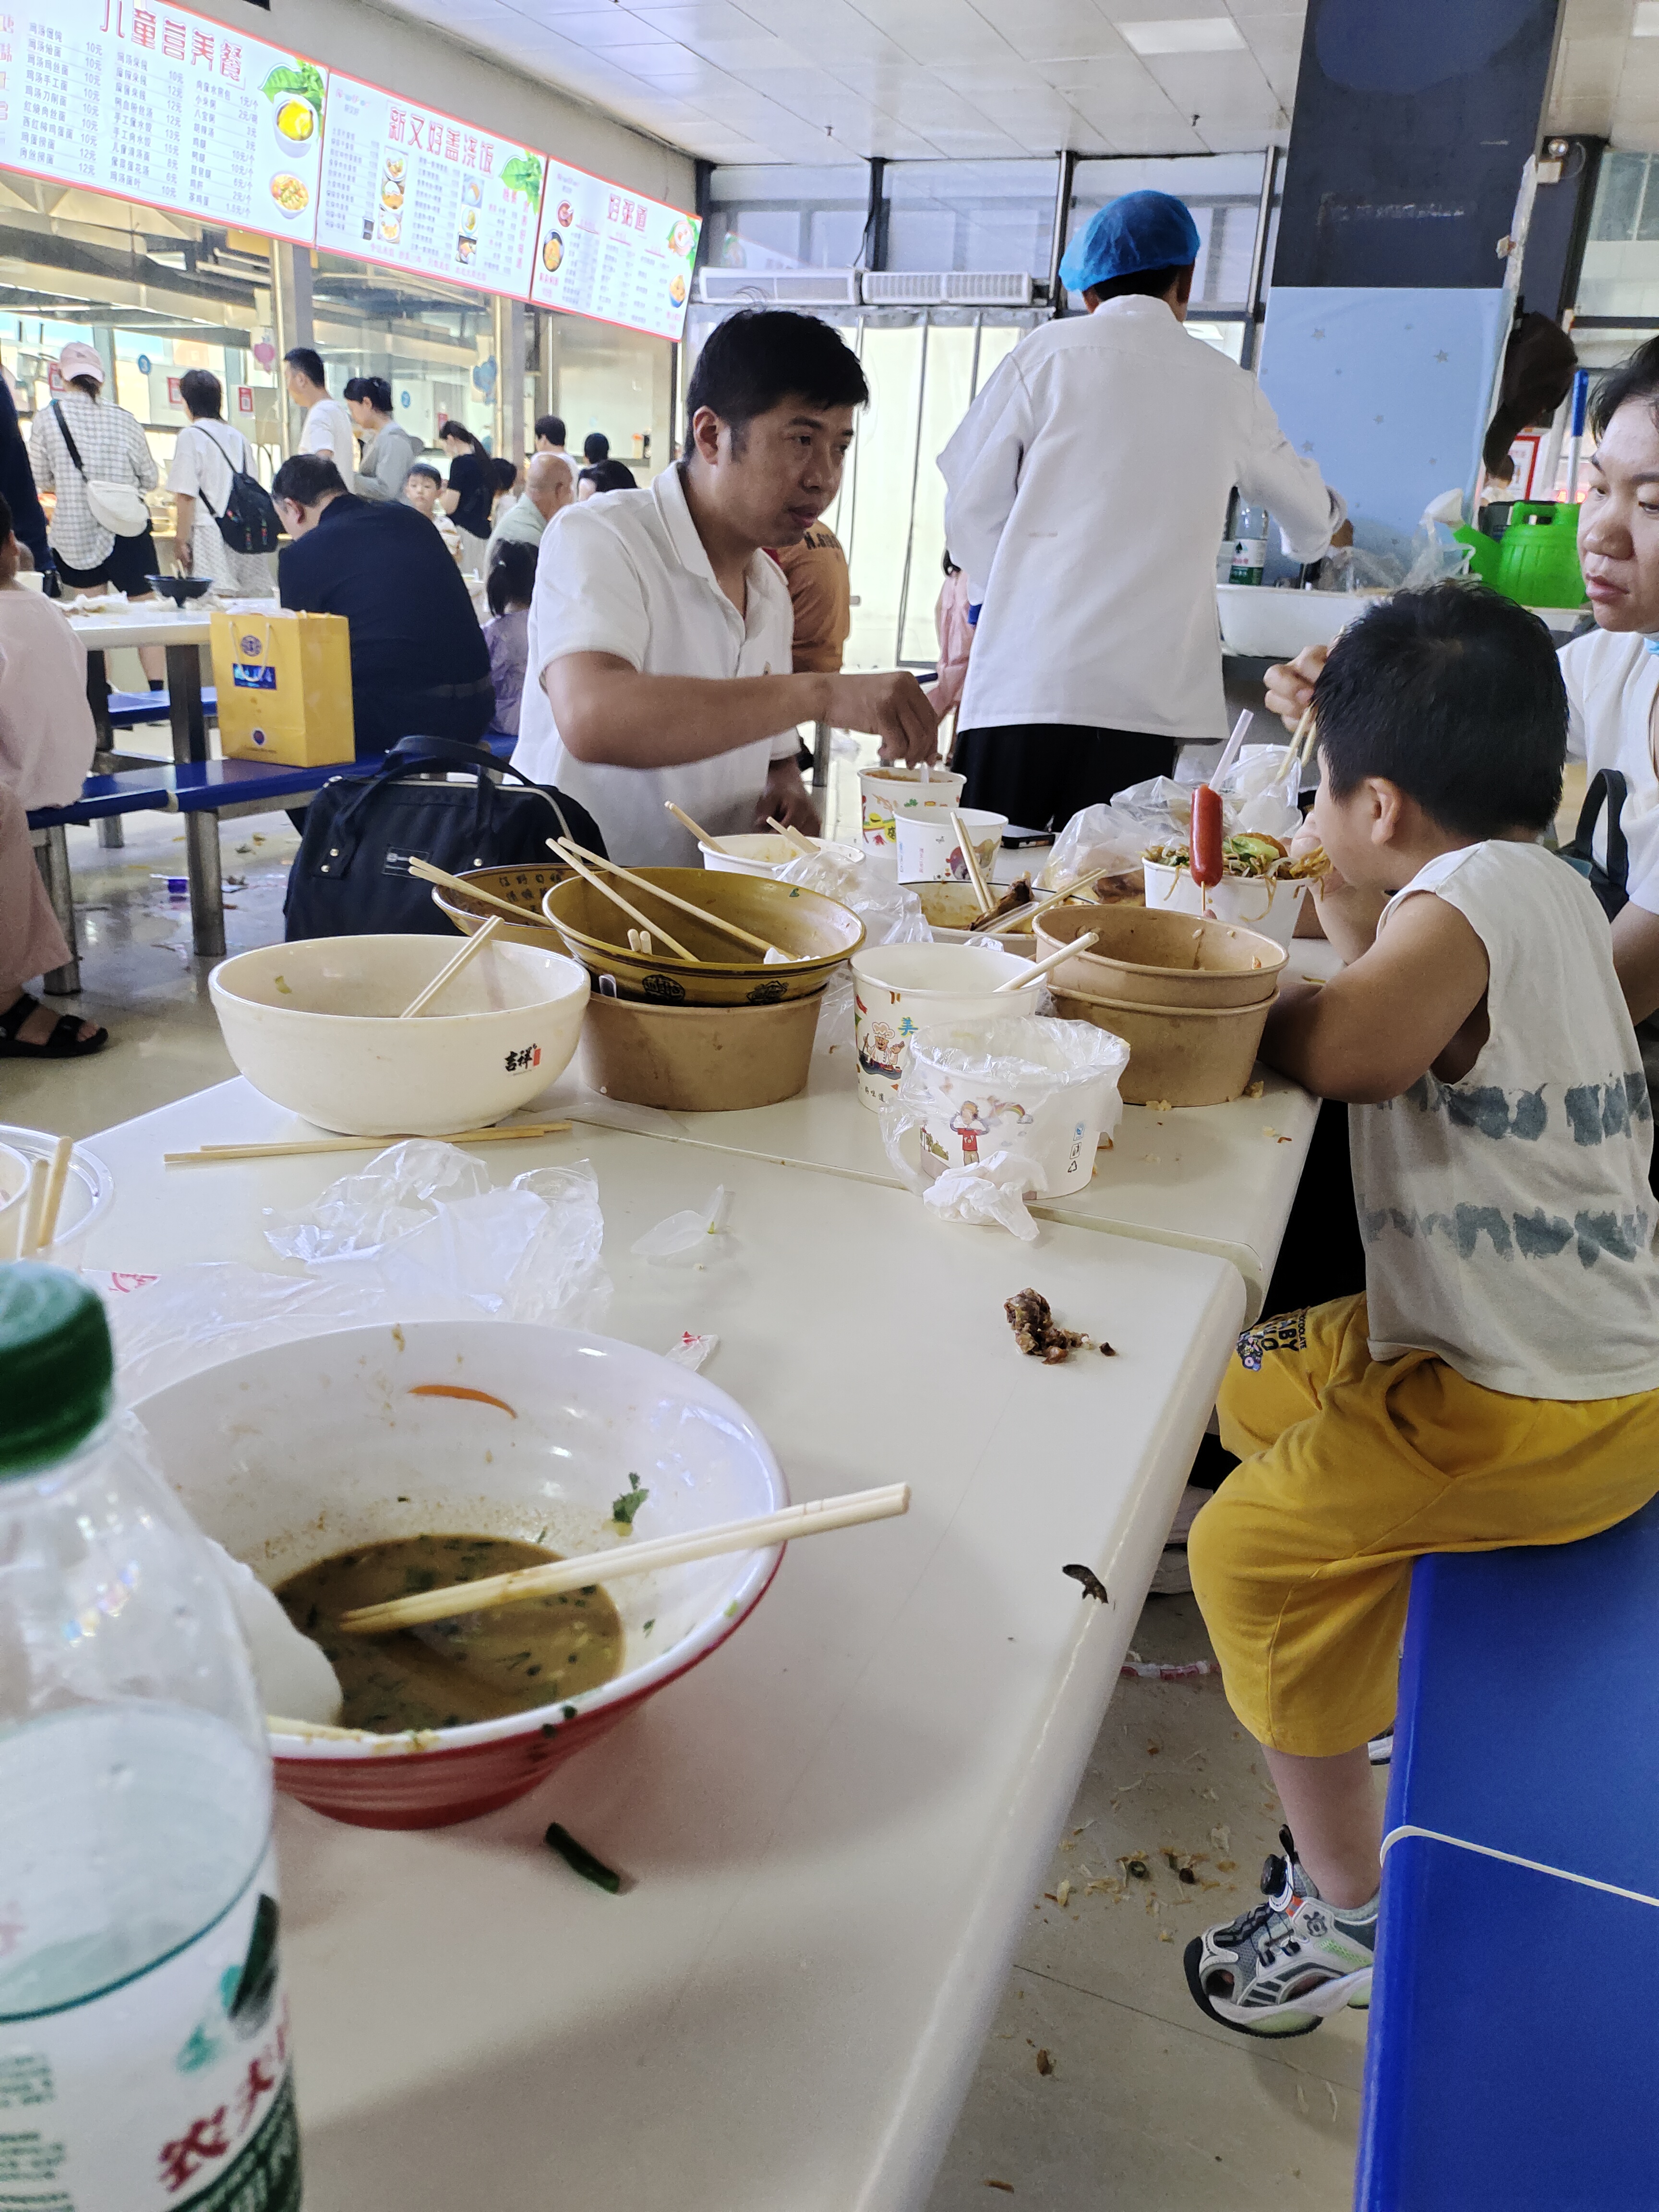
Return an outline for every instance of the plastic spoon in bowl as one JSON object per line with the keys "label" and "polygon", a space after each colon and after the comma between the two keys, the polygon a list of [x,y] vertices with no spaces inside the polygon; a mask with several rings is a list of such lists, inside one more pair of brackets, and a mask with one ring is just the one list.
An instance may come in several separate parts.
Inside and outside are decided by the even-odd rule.
{"label": "plastic spoon in bowl", "polygon": [[501,916],[492,915],[476,933],[467,938],[452,960],[422,989],[397,1018],[401,1021],[417,1017],[463,969],[468,965],[494,939],[503,925]]}
{"label": "plastic spoon in bowl", "polygon": [[1098,933],[1091,931],[1080,935],[1029,967],[1024,974],[1010,979],[994,988],[990,995],[1001,995],[1022,989],[1031,981],[1047,975],[1074,954],[1085,951],[1098,941]]}
{"label": "plastic spoon in bowl", "polygon": [[713,1557],[766,1548],[799,1538],[904,1514],[911,1502],[908,1486],[899,1483],[803,1504],[678,1535],[622,1543],[612,1548],[348,1611],[336,1624],[342,1632],[356,1636],[386,1633],[435,1621]]}

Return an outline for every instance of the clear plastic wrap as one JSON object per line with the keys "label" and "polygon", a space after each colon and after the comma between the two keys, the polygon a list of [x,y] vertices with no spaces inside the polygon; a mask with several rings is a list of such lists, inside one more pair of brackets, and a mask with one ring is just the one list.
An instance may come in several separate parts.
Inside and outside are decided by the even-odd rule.
{"label": "clear plastic wrap", "polygon": [[312,1205],[286,1215],[267,1209],[265,1235],[276,1252],[301,1264],[300,1274],[277,1274],[230,1262],[181,1267],[110,1305],[124,1394],[133,1400],[254,1348],[370,1322],[486,1317],[590,1327],[602,1316],[612,1288],[599,1259],[604,1231],[595,1175],[587,1162],[531,1170],[496,1190],[482,1163],[433,1139],[408,1139],[328,1187]]}
{"label": "clear plastic wrap", "polygon": [[[1090,1024],[1026,1016],[1010,1018],[985,1030],[925,1027],[914,1034],[897,1091],[883,1108],[883,1134],[889,1158],[912,1189],[946,1218],[971,1221],[996,1220],[1027,1242],[1037,1233],[1021,1200],[1025,1193],[1053,1196],[1088,1184],[1099,1141],[1115,1131],[1122,1113],[1117,1083],[1130,1055],[1124,1041]],[[920,1132],[921,1165],[913,1168],[902,1147],[911,1129]]]}
{"label": "clear plastic wrap", "polygon": [[[776,879],[816,890],[848,907],[865,925],[866,945],[931,941],[932,933],[916,892],[879,873],[865,861],[838,861],[833,846],[787,864]],[[849,1060],[854,1053],[854,981],[849,965],[843,962],[833,970],[824,993],[814,1042],[814,1052],[828,1056],[838,1052]]]}

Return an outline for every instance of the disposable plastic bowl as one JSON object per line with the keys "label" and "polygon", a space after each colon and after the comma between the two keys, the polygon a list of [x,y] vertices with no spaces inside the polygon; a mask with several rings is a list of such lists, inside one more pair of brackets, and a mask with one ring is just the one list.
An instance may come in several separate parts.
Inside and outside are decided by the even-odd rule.
{"label": "disposable plastic bowl", "polygon": [[210,991],[228,1048],[242,1074],[267,1097],[326,1130],[367,1136],[443,1135],[495,1122],[536,1097],[561,1074],[574,1053],[590,988],[586,970],[562,952],[493,941],[450,983],[429,1011],[407,1021],[398,1014],[457,952],[453,938],[388,935],[312,939],[259,948],[222,962],[210,975]]}
{"label": "disposable plastic bowl", "polygon": [[[571,872],[562,866],[553,864],[492,867],[464,872],[459,879],[522,910],[522,923],[505,919],[495,941],[516,943],[534,948],[562,953],[564,942],[543,914],[542,901],[549,887],[567,878]],[[471,935],[498,911],[483,897],[470,897],[434,884],[432,888],[433,902],[464,934]]]}
{"label": "disposable plastic bowl", "polygon": [[1288,953],[1304,896],[1310,887],[1308,879],[1228,876],[1206,891],[1194,883],[1188,868],[1176,868],[1148,860],[1144,864],[1146,907],[1154,910],[1168,910],[1200,919],[1206,915],[1259,933]]}
{"label": "disposable plastic bowl", "polygon": [[[770,831],[719,837],[713,843],[700,842],[698,848],[705,871],[716,873],[731,873],[775,878],[782,868],[801,856],[788,841]],[[853,865],[863,861],[863,848],[812,839],[807,840],[816,851],[829,851],[840,864]]]}
{"label": "disposable plastic bowl", "polygon": [[1051,989],[1093,992],[1119,1000],[1200,1007],[1249,1005],[1273,999],[1289,955],[1283,947],[1256,933],[1219,921],[1128,905],[1089,907],[1068,905],[1049,909],[1036,920],[1036,936],[1042,952],[1056,950],[1087,931],[1097,934],[1097,943],[1052,970]]}
{"label": "disposable plastic bowl", "polygon": [[[636,1537],[659,1537],[775,1510],[788,1502],[785,1480],[764,1438],[739,1406],[710,1382],[631,1344],[532,1324],[481,1320],[364,1327],[272,1347],[215,1367],[142,1401],[135,1408],[165,1474],[199,1525],[270,1586],[352,1546],[427,1533],[483,1534],[541,1543],[563,1555],[625,1543],[611,1509],[633,1474],[649,1495],[632,1523]],[[732,1636],[763,1594],[782,1556],[775,1547],[617,1581],[609,1588],[627,1632],[622,1668],[611,1681],[568,1701],[463,1727],[408,1735],[341,1738],[273,1735],[277,1785],[322,1812],[355,1825],[390,1828],[437,1826],[471,1818],[516,1799]],[[431,1384],[484,1393],[501,1402],[414,1393]]]}
{"label": "disposable plastic bowl", "polygon": [[[115,1189],[109,1170],[95,1154],[79,1143],[73,1147],[58,1212],[54,1243],[33,1255],[36,1260],[73,1271],[81,1267],[88,1234],[112,1205]],[[0,1124],[0,1261],[17,1258],[30,1169],[36,1159],[50,1164],[58,1139],[51,1133],[20,1126]],[[15,1184],[16,1194],[8,1200],[4,1194]],[[21,1184],[13,1162],[21,1162]]]}
{"label": "disposable plastic bowl", "polygon": [[980,939],[965,945],[898,944],[870,947],[854,957],[855,1043],[860,1102],[877,1113],[897,1087],[905,1066],[909,1036],[925,1025],[984,1028],[1012,1015],[1035,1015],[1042,1001],[1042,981],[995,996],[1000,985],[1022,978],[1031,964],[1030,957],[1005,950],[1000,943]]}
{"label": "disposable plastic bowl", "polygon": [[[653,922],[653,952],[635,952],[627,946],[630,916],[593,885],[578,877],[555,886],[544,896],[544,912],[600,987],[626,999],[678,1006],[763,1006],[814,996],[825,987],[830,971],[864,942],[864,925],[851,910],[835,899],[794,884],[706,870],[647,867],[631,872],[639,883],[616,882],[616,889]],[[703,912],[721,916],[791,957],[773,964],[714,924],[655,899],[641,885],[659,885]],[[690,963],[673,955],[660,940],[665,933],[696,957]]]}
{"label": "disposable plastic bowl", "polygon": [[1237,655],[1287,661],[1309,646],[1328,644],[1375,600],[1372,596],[1218,583],[1215,590],[1224,650]]}

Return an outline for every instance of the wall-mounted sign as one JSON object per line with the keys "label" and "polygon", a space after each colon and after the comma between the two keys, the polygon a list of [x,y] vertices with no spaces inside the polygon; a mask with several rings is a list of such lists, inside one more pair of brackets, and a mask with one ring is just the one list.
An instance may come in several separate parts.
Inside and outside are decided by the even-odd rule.
{"label": "wall-mounted sign", "polygon": [[677,340],[683,329],[700,228],[697,218],[556,161],[549,167],[531,296],[535,302]]}
{"label": "wall-mounted sign", "polygon": [[340,253],[518,297],[527,296],[546,157],[482,129],[337,73],[331,76],[317,245]]}
{"label": "wall-mounted sign", "polygon": [[313,63],[257,37],[155,0],[13,0],[0,11],[0,165],[178,211],[309,243],[313,238],[318,168],[325,107],[325,74]]}

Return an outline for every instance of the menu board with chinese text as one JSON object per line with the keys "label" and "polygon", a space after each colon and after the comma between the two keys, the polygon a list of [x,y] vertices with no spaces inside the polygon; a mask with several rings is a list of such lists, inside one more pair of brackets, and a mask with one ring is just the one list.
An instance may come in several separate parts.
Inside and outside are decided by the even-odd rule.
{"label": "menu board with chinese text", "polygon": [[0,166],[309,245],[314,238],[319,163],[326,103],[325,74],[307,58],[159,0],[12,0],[0,6]]}
{"label": "menu board with chinese text", "polygon": [[531,297],[538,305],[572,312],[674,340],[682,335],[700,227],[697,218],[556,161],[549,165]]}
{"label": "menu board with chinese text", "polygon": [[547,157],[529,149],[366,83],[333,73],[329,85],[329,115],[316,242],[320,248],[448,281],[523,298],[527,296]]}

